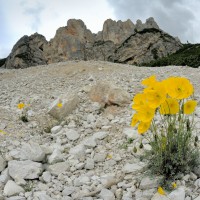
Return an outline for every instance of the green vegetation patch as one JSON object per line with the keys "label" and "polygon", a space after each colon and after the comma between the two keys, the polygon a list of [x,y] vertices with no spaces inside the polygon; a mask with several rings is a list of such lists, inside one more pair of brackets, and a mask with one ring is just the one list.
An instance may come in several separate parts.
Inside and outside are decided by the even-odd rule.
{"label": "green vegetation patch", "polygon": [[196,68],[200,66],[200,44],[183,44],[183,47],[175,53],[159,59],[157,59],[148,63],[142,63],[141,66],[148,66],[155,67],[171,65],[180,66],[187,66],[191,67]]}

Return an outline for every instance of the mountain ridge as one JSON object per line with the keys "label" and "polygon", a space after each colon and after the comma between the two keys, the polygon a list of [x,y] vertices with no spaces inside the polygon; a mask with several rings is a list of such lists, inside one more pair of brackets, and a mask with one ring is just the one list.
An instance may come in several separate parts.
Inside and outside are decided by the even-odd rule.
{"label": "mountain ridge", "polygon": [[147,61],[149,62],[167,55],[174,53],[182,47],[182,45],[179,39],[173,37],[159,28],[159,27],[152,17],[149,17],[144,24],[138,19],[135,25],[131,20],[123,21],[115,21],[109,18],[104,22],[103,29],[96,34],[92,33],[86,26],[82,20],[78,19],[69,19],[66,26],[58,28],[54,37],[48,42],[43,35],[36,33],[30,36],[24,36],[17,41],[8,57],[5,59],[0,60],[1,66],[5,68],[24,68],[32,66],[47,64],[70,60],[98,60],[138,65]]}

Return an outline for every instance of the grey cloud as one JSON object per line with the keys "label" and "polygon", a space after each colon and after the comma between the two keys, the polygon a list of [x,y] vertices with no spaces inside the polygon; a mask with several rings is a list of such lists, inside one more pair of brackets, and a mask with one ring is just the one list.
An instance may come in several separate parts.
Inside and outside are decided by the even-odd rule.
{"label": "grey cloud", "polygon": [[43,5],[39,2],[35,2],[37,3],[33,6],[29,6],[28,2],[26,5],[26,1],[21,1],[21,4],[24,8],[24,14],[28,15],[26,16],[31,16],[33,18],[31,22],[31,27],[33,31],[38,31],[38,29],[41,23],[40,15],[45,8],[44,5]]}
{"label": "grey cloud", "polygon": [[178,36],[182,42],[190,41],[188,42],[197,42],[199,36],[198,35],[197,30],[194,30],[194,22],[199,23],[199,19],[194,14],[193,10],[195,3],[199,4],[198,0],[192,0],[193,4],[189,4],[187,0],[130,0],[107,0],[114,9],[116,17],[119,19],[125,20],[129,17],[134,23],[137,19],[141,19],[143,21],[150,17],[153,17],[160,27],[162,29],[170,34],[174,36]]}

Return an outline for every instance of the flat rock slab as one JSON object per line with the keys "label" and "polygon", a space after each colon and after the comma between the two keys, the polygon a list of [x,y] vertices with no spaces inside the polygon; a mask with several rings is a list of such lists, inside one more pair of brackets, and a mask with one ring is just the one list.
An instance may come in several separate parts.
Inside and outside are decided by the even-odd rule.
{"label": "flat rock slab", "polygon": [[105,189],[103,188],[100,193],[99,195],[102,199],[107,200],[115,200],[115,196],[114,196],[113,192],[107,189]]}
{"label": "flat rock slab", "polygon": [[130,103],[130,97],[129,93],[113,84],[112,84],[108,82],[101,83],[103,82],[98,82],[97,84],[93,86],[91,90],[89,95],[91,100],[105,106],[106,105],[115,105],[122,106],[126,105]]}
{"label": "flat rock slab", "polygon": [[153,177],[153,178],[148,177],[144,177],[141,181],[139,188],[145,190],[155,188],[157,188],[159,184],[160,179],[158,178]]}
{"label": "flat rock slab", "polygon": [[66,131],[65,134],[69,140],[73,141],[77,140],[80,136],[80,134],[76,131],[72,129],[70,129]]}
{"label": "flat rock slab", "polygon": [[[53,102],[49,109],[48,113],[52,116],[56,118],[57,120],[61,120],[69,114],[76,108],[78,103],[79,103],[79,99],[77,95],[75,94],[67,94],[60,96],[58,99]],[[57,106],[59,102],[60,103],[62,104],[62,107],[60,108]]]}
{"label": "flat rock slab", "polygon": [[4,188],[4,194],[9,197],[14,195],[18,195],[20,192],[24,192],[24,190],[21,186],[17,185],[14,181],[10,180],[9,179]]}
{"label": "flat rock slab", "polygon": [[168,195],[170,199],[177,200],[184,200],[185,198],[185,191],[184,187],[181,187],[177,188],[177,189],[173,191]]}
{"label": "flat rock slab", "polygon": [[20,178],[21,179],[35,179],[39,177],[42,173],[43,171],[43,167],[41,163],[30,161],[32,160],[21,161],[11,160],[13,161],[9,161],[8,164],[9,175],[14,179],[16,178],[16,179]]}
{"label": "flat rock slab", "polygon": [[152,200],[169,200],[169,198],[164,195],[158,194],[160,193],[156,193],[151,199]]}
{"label": "flat rock slab", "polygon": [[68,162],[62,162],[58,163],[51,165],[48,166],[48,170],[49,170],[51,174],[57,176],[62,173],[69,170],[70,167]]}
{"label": "flat rock slab", "polygon": [[34,142],[28,142],[30,143],[25,143],[23,144],[21,149],[20,152],[20,159],[23,160],[29,160],[39,162],[44,160],[45,156],[45,154],[43,150],[40,146],[40,145]]}
{"label": "flat rock slab", "polygon": [[145,170],[146,164],[141,162],[140,163],[136,163],[132,164],[129,163],[125,164],[125,165],[122,170],[123,172],[127,174],[127,173],[131,173],[135,175],[136,174],[143,172]]}

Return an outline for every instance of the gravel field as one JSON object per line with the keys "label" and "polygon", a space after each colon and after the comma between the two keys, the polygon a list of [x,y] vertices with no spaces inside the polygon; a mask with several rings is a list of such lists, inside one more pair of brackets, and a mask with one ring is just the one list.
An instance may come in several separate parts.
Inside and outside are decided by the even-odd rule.
{"label": "gravel field", "polygon": [[[141,80],[155,74],[159,81],[170,76],[181,76],[189,78],[195,87],[195,97],[199,103],[200,97],[200,69],[178,66],[154,67],[155,68],[141,67],[98,61],[70,61],[60,63],[15,70],[0,69],[0,129],[8,134],[0,136],[0,144],[1,150],[4,154],[9,168],[9,162],[20,160],[29,160],[34,161],[34,159],[22,159],[20,152],[22,148],[29,148],[24,144],[33,142],[31,148],[40,145],[44,149],[50,148],[45,159],[37,161],[45,166],[63,162],[68,162],[66,172],[64,168],[61,174],[54,172],[48,168],[42,168],[43,172],[38,175],[35,179],[31,179],[22,177],[18,180],[12,176],[8,180],[12,180],[25,190],[11,194],[6,190],[5,172],[8,168],[6,163],[4,171],[0,174],[0,199],[15,199],[10,196],[14,196],[20,200],[43,200],[60,199],[64,200],[81,199],[86,200],[99,199],[111,200],[116,199],[133,200],[150,200],[156,192],[156,183],[150,181],[150,184],[145,182],[148,186],[140,186],[144,181],[144,170],[135,172],[128,163],[138,163],[138,155],[133,155],[132,150],[134,146],[138,146],[141,138],[136,132],[136,130],[130,127],[130,122],[133,112],[131,109],[131,102],[133,95],[142,90]],[[91,87],[100,82],[109,82],[129,93],[130,97],[130,104],[124,107],[112,106],[97,109],[98,105],[91,101],[88,94]],[[76,94],[81,99],[76,108],[64,121],[59,122],[52,118],[48,113],[49,108],[56,99],[65,94]],[[187,180],[177,182],[182,189],[184,187],[185,197],[179,200],[191,200],[200,198],[200,173],[189,177]],[[22,111],[17,108],[19,101],[29,105],[28,115],[30,120],[26,124],[19,119]],[[83,145],[81,144],[85,144],[83,157],[76,158],[76,153],[72,153],[75,147]],[[103,189],[102,177],[109,181],[114,179],[114,183]],[[129,134],[136,134],[133,144],[127,144],[127,139]],[[87,197],[80,197],[81,194],[99,190],[97,193]],[[103,136],[94,141],[93,140],[97,132],[103,132]],[[45,133],[44,128],[55,128],[49,133]],[[24,188],[31,183],[34,186],[29,190]],[[198,107],[197,112],[197,117],[200,118],[200,110]],[[124,174],[120,181],[116,177],[121,177],[121,171]],[[65,133],[74,130],[72,135]],[[53,155],[57,158],[48,158]],[[83,143],[87,139],[87,144]],[[0,167],[1,165],[1,155],[0,157]],[[127,174],[127,170],[131,170]],[[48,178],[44,176],[48,174]]]}

